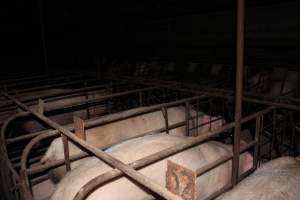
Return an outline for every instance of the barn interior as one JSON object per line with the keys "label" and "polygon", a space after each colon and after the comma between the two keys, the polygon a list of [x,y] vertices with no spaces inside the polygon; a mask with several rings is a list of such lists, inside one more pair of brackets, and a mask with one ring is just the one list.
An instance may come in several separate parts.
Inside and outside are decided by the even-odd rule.
{"label": "barn interior", "polygon": [[[300,2],[296,0],[241,0],[221,1],[217,0],[193,2],[173,0],[82,2],[38,0],[29,1],[15,0],[2,7],[3,46],[0,62],[1,68],[0,125],[1,129],[0,148],[0,200],[93,199],[181,199],[187,200],[236,199],[228,196],[228,192],[236,192],[240,200],[239,189],[273,162],[279,159],[289,159],[298,172],[294,174],[282,166],[283,173],[278,187],[274,182],[272,190],[279,190],[283,196],[277,196],[261,187],[247,193],[268,193],[270,199],[298,200],[300,195],[300,57]],[[107,170],[99,168],[97,173],[92,174],[95,164],[87,165],[93,158],[102,165],[107,164]],[[223,166],[218,180],[207,179],[207,175],[214,177],[217,169]],[[269,199],[262,195],[258,198],[250,195],[241,199]],[[288,180],[299,186],[286,188],[280,185],[288,184]],[[163,148],[157,148],[164,140],[170,142]],[[245,170],[244,164],[250,157],[250,167]],[[201,152],[193,156],[195,147]],[[124,177],[129,184],[122,183]],[[274,174],[277,169],[269,169]],[[266,185],[272,185],[272,179]],[[151,169],[153,173],[146,174]]]}

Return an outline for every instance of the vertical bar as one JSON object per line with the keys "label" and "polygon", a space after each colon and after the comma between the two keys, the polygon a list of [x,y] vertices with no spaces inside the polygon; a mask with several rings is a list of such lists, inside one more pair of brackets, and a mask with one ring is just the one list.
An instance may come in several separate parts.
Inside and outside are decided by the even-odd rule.
{"label": "vertical bar", "polygon": [[261,116],[257,116],[259,117],[256,117],[256,122],[255,137],[254,139],[256,142],[254,149],[254,161],[253,163],[254,169],[257,169],[257,166],[259,161],[258,156],[259,152],[260,140],[261,122]]}
{"label": "vertical bar", "polygon": [[186,102],[186,111],[185,115],[186,123],[186,135],[189,136],[190,136],[189,131],[189,125],[190,111],[190,104],[187,100]]}
{"label": "vertical bar", "polygon": [[199,99],[197,99],[197,103],[196,118],[196,128],[197,126],[195,136],[198,136],[199,132]]}
{"label": "vertical bar", "polygon": [[295,123],[294,116],[292,111],[289,111],[290,125],[292,134],[291,143],[292,148],[291,155],[295,157],[297,152],[296,134],[295,129],[295,125],[296,127]]}
{"label": "vertical bar", "polygon": [[69,148],[68,141],[67,137],[63,134],[61,134],[63,142],[64,154],[66,169],[68,171],[72,170],[71,169],[70,163],[69,152]]}
{"label": "vertical bar", "polygon": [[169,128],[168,117],[168,113],[166,105],[164,108],[163,106],[163,110],[165,121],[165,123],[166,133],[169,134]]}
{"label": "vertical bar", "polygon": [[245,0],[237,0],[237,25],[236,58],[236,85],[235,108],[235,121],[234,138],[233,153],[232,176],[232,184],[233,186],[237,184],[238,180],[239,163],[240,141],[241,126],[242,108],[243,85],[243,81],[244,49],[244,20],[245,4]]}
{"label": "vertical bar", "polygon": [[29,188],[30,187],[28,179],[28,175],[26,171],[24,170],[20,170],[20,183],[19,185],[21,197],[22,200],[32,200],[33,198],[31,192]]}
{"label": "vertical bar", "polygon": [[39,99],[38,102],[38,111],[42,116],[44,113],[44,101],[41,99]]}
{"label": "vertical bar", "polygon": [[143,105],[143,99],[142,92],[139,92],[139,102],[141,108]]}

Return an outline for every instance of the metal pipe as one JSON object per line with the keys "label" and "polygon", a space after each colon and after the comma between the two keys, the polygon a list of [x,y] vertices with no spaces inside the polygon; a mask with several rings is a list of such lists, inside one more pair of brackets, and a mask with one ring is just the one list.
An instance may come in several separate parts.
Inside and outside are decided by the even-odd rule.
{"label": "metal pipe", "polygon": [[[152,106],[139,108],[133,110],[125,111],[121,113],[117,113],[102,117],[94,119],[86,120],[85,123],[86,128],[89,128],[101,125],[102,124],[110,123],[116,121],[124,119],[146,113],[153,112],[159,110],[165,106],[170,107],[182,104],[186,101],[194,100],[201,97],[194,97],[192,98],[188,98],[168,103],[164,104],[160,104]],[[34,133],[29,134],[15,138],[11,139],[9,139],[6,141],[8,144],[22,140],[32,138],[43,133],[51,133],[51,136],[57,136],[59,132],[56,130],[44,130],[46,131],[42,131]],[[69,124],[64,127],[72,131],[74,130],[72,124]],[[111,97],[112,96],[107,96],[107,98]]]}
{"label": "metal pipe", "polygon": [[244,30],[245,4],[245,0],[237,0],[237,30],[236,53],[236,76],[235,109],[235,121],[236,125],[234,129],[234,136],[233,153],[232,176],[232,185],[235,186],[238,182],[239,161],[240,141],[241,128],[242,108],[243,89],[243,85],[244,51]]}
{"label": "metal pipe", "polygon": [[[41,98],[43,99],[46,98],[54,97],[66,95],[83,92],[90,91],[102,88],[104,89],[105,88],[109,85],[112,86],[119,86],[126,83],[120,83],[110,84],[106,83],[104,84],[99,84],[88,87],[82,87],[65,91],[60,91],[50,92],[46,94],[37,95],[33,97],[31,96],[27,96],[23,98],[19,98],[24,102],[27,102],[35,100]],[[9,101],[8,101],[9,103],[11,102]],[[2,103],[1,106],[3,105]]]}
{"label": "metal pipe", "polygon": [[[7,128],[8,124],[10,123],[14,120],[21,117],[28,116],[31,114],[29,112],[25,112],[22,114],[16,114],[9,118],[4,124],[5,126],[2,127],[1,132],[1,138],[8,144],[22,140],[32,138],[37,135],[46,131],[44,131],[33,133],[28,134],[24,135],[14,138],[5,140],[5,135]],[[113,94],[104,96],[99,98],[93,99],[85,100],[80,103],[75,104],[68,107],[67,108],[72,108],[84,105],[85,104],[89,104],[101,102],[108,99],[126,95],[133,94],[139,92],[143,92],[153,90],[158,88],[155,87],[150,87],[146,88],[134,90],[118,93]],[[66,109],[66,107],[66,106],[63,107],[55,109],[45,108],[47,112],[61,109]],[[48,131],[50,130],[45,130]]]}
{"label": "metal pipe", "polygon": [[88,143],[76,137],[73,133],[61,126],[55,122],[40,114],[30,109],[29,107],[5,93],[3,95],[12,100],[17,105],[21,108],[33,114],[37,118],[43,121],[50,126],[58,130],[72,141],[81,146],[92,153],[100,159],[112,166],[115,167],[148,189],[166,199],[175,200],[179,200],[181,198],[167,190],[167,189],[154,182],[147,177],[136,171],[131,167],[125,164],[119,160],[104,152],[94,147]]}
{"label": "metal pipe", "polygon": [[[130,164],[134,169],[139,169],[144,167],[157,161],[165,158],[187,149],[200,143],[213,138],[217,136],[222,132],[229,129],[233,128],[235,126],[235,122],[231,122],[233,123],[228,124],[217,130],[212,131],[204,133],[196,137],[191,137],[187,139],[187,140],[176,145],[156,153],[146,157],[138,160]],[[114,169],[96,177],[88,182],[87,184],[82,187],[73,200],[82,200],[86,198],[91,192],[100,187],[111,180],[119,177],[124,174],[118,169]],[[254,114],[248,116],[242,119],[242,123],[245,123],[256,118],[257,116],[261,116],[273,110],[275,107],[269,107],[265,109]]]}
{"label": "metal pipe", "polygon": [[[205,87],[201,87],[197,85],[187,84],[178,83],[169,81],[163,81],[162,83],[158,83],[153,80],[140,80],[142,81],[137,80],[133,81],[129,79],[124,79],[128,81],[129,81],[146,85],[153,85],[161,87],[166,87],[170,89],[171,90],[179,91],[188,92],[199,95],[207,95],[220,98],[225,98],[231,100],[235,99],[232,95],[233,91],[222,89],[211,88]],[[273,97],[272,99],[268,98],[264,98],[269,100],[250,98],[252,97],[247,97],[243,96],[243,101],[251,103],[255,103],[264,105],[273,106],[279,107],[287,109],[300,111],[300,106],[282,102],[281,100],[287,100],[291,98],[289,98],[281,97],[277,99]],[[298,100],[300,103],[300,99],[295,99]],[[254,95],[257,96],[261,96],[259,95]]]}

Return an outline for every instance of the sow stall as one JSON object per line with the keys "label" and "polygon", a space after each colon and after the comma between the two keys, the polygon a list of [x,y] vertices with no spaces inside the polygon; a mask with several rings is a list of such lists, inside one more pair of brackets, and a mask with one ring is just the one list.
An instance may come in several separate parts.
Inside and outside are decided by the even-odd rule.
{"label": "sow stall", "polygon": [[[14,173],[22,187],[22,195],[31,199],[29,177],[54,167],[62,165],[66,165],[67,169],[70,169],[70,162],[87,156],[87,153],[71,157],[69,157],[66,150],[65,160],[63,160],[44,166],[33,168],[27,166],[28,157],[34,144],[46,138],[66,133],[65,141],[70,140],[78,142],[96,155],[103,156],[111,162],[116,162],[113,158],[106,158],[103,152],[87,144],[82,140],[69,134],[74,130],[73,125],[61,126],[44,116],[41,111],[37,112],[30,109],[22,103],[9,95],[4,95],[26,111],[18,115],[31,114],[58,130],[47,130],[36,133],[32,133],[14,138],[7,138],[3,137],[6,144],[11,144],[26,139],[35,138],[28,143],[22,155],[20,174]],[[199,105],[199,99],[206,99],[209,93],[213,96],[221,97],[227,99],[232,99],[232,96],[214,92],[208,90],[204,91],[196,87],[192,88],[181,83],[171,82],[163,82],[163,84],[156,80],[148,81],[146,82],[154,85],[140,90],[130,91],[124,92],[120,94],[112,94],[105,97],[108,99],[126,94],[135,93],[140,105],[148,105],[142,102],[145,97],[143,91],[152,90],[160,85],[164,89],[160,91],[172,90],[185,91],[184,95],[175,94],[175,100],[168,103],[158,104],[140,109],[134,112],[129,112],[117,113],[113,115],[108,115],[98,119],[91,119],[84,122],[86,128],[111,122],[118,120],[161,109],[165,112],[167,107],[178,105],[183,105],[187,108],[191,105]],[[246,100],[271,106],[263,109],[256,113],[250,115],[241,121],[245,123],[254,119],[256,125],[255,138],[240,150],[243,152],[255,146],[253,153],[254,157],[254,168],[246,174],[242,175],[239,179],[241,179],[256,168],[259,160],[259,133],[261,133],[263,128],[263,119],[265,115],[273,111],[276,106],[291,108],[299,110],[298,106],[287,104],[254,99],[250,98]],[[235,123],[230,123],[217,131],[209,132],[196,137],[191,137],[188,143],[181,144],[152,156],[143,159],[134,163],[132,167],[137,169],[145,165],[183,150],[196,144],[200,143],[218,135],[225,130],[233,128]],[[99,178],[95,179],[96,181],[87,184],[80,194],[78,194],[78,198],[86,197],[95,187],[103,184],[107,175],[103,175]],[[187,120],[180,123],[169,126],[167,117],[166,120],[165,128],[146,133],[144,135],[165,131],[181,126],[186,126],[187,134],[188,135],[190,121],[194,116],[190,117],[187,111]],[[211,167],[215,167],[231,159],[235,155],[231,155],[213,163],[202,169],[196,171],[197,177],[208,171]],[[145,182],[143,177],[137,177],[132,170],[128,170],[128,166],[116,164],[116,168],[120,167],[121,171],[131,175],[145,185],[148,185],[148,181]],[[151,186],[153,191],[166,196],[162,196],[166,198],[171,194],[164,189],[155,186]],[[116,177],[122,174],[119,170],[109,173],[107,180],[112,177]],[[48,177],[42,176],[34,178],[31,183],[37,183]],[[223,190],[211,196],[210,199],[231,187],[227,185]],[[162,99],[169,95],[162,92]],[[179,95],[182,99],[176,101]],[[184,99],[184,96],[189,97]]]}

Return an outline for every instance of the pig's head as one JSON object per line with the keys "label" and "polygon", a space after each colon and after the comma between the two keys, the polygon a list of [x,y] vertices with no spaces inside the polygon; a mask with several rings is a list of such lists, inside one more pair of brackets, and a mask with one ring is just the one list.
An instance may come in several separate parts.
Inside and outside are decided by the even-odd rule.
{"label": "pig's head", "polygon": [[40,162],[43,164],[53,161],[57,160],[62,159],[64,158],[64,154],[62,140],[61,138],[57,138],[53,140],[50,145],[43,157],[41,158]]}
{"label": "pig's head", "polygon": [[[205,115],[202,117],[201,124],[207,124],[203,126],[201,131],[203,132],[216,130],[223,126],[226,122],[224,119],[219,116],[215,117],[209,116],[210,115]],[[214,121],[215,120],[217,121]]]}

